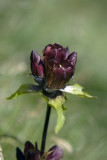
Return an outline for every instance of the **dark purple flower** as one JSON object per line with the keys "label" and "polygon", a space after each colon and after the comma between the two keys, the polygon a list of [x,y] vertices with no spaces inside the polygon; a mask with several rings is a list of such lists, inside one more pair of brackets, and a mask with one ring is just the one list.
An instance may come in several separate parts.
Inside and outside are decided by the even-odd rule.
{"label": "dark purple flower", "polygon": [[36,52],[37,51],[32,50],[30,58],[31,62],[31,67],[32,75],[34,76],[38,76],[43,77],[44,75],[44,68],[43,63],[40,57]]}
{"label": "dark purple flower", "polygon": [[64,48],[61,45],[57,44],[52,45],[50,44],[46,46],[43,52],[43,60],[45,67],[45,71],[46,83],[48,87],[54,89],[58,89],[62,88],[65,84],[65,83],[69,81],[69,79],[73,76],[75,68],[76,61],[77,57],[77,53],[75,52],[74,51],[71,55],[69,52],[68,47]]}
{"label": "dark purple flower", "polygon": [[25,158],[25,160],[39,160],[40,155],[40,151],[38,149],[37,144],[36,142],[35,147],[31,142],[27,141],[25,144],[24,154]]}
{"label": "dark purple flower", "polygon": [[62,88],[69,80],[73,75],[74,74],[75,66],[77,58],[77,52],[69,53],[68,47],[64,48],[60,45],[55,43],[55,44],[52,45],[52,44],[47,45],[43,51],[43,61],[41,60],[39,55],[34,51],[32,51],[31,56],[31,66],[32,74],[33,76],[37,76],[44,77],[46,86],[51,89],[55,89],[56,90]]}
{"label": "dark purple flower", "polygon": [[17,160],[40,160],[39,156],[40,158],[40,151],[38,149],[37,144],[36,142],[35,147],[31,142],[27,141],[25,144],[24,155],[22,152],[18,147],[17,150],[17,154],[16,152]]}
{"label": "dark purple flower", "polygon": [[53,146],[48,152],[49,152],[46,157],[46,160],[59,160],[63,157],[63,153],[61,148],[60,147],[56,145],[57,146]]}
{"label": "dark purple flower", "polygon": [[40,153],[40,151],[38,149],[37,144],[36,142],[35,147],[31,142],[27,141],[25,144],[24,153],[18,148],[17,147],[16,154],[17,160],[60,160],[63,156],[62,149],[58,146],[54,146],[50,149],[49,150],[48,152],[44,153],[44,154],[41,158]]}

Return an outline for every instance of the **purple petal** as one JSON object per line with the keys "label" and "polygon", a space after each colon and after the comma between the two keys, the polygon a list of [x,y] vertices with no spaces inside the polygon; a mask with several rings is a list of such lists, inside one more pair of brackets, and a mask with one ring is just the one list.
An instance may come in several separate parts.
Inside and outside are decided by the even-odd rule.
{"label": "purple petal", "polygon": [[57,50],[57,53],[55,59],[59,61],[61,61],[65,59],[66,55],[66,54],[65,50],[60,48],[60,49]]}
{"label": "purple petal", "polygon": [[65,79],[65,75],[66,77],[65,73],[65,69],[62,67],[60,67],[56,69],[54,73],[56,77],[56,78],[61,80]]}
{"label": "purple petal", "polygon": [[75,51],[68,56],[68,60],[70,61],[71,65],[75,65],[77,60],[77,52]]}
{"label": "purple petal", "polygon": [[64,80],[66,76],[66,75],[65,71],[63,67],[60,67],[56,69],[55,70],[49,80],[47,84],[50,88],[55,89],[63,88],[62,87],[64,84],[63,85],[64,81]]}
{"label": "purple petal", "polygon": [[56,54],[56,49],[52,49],[51,51],[50,49],[49,55],[49,59],[54,59]]}
{"label": "purple petal", "polygon": [[25,143],[24,155],[26,160],[39,160],[40,152],[37,147],[37,142],[35,148],[32,143],[28,141]]}
{"label": "purple petal", "polygon": [[51,44],[47,45],[43,51],[43,56],[48,56],[48,55],[51,50],[51,45],[49,45]]}
{"label": "purple petal", "polygon": [[75,71],[71,68],[73,67],[68,67],[66,70],[66,81],[67,83],[72,76],[73,76],[74,72]]}
{"label": "purple petal", "polygon": [[39,64],[40,60],[40,56],[37,54],[35,50],[32,50],[30,58],[32,64],[34,61],[35,63]]}
{"label": "purple petal", "polygon": [[29,150],[33,150],[34,148],[33,144],[29,141],[28,140],[25,144],[24,154],[26,154]]}
{"label": "purple petal", "polygon": [[26,153],[28,154],[24,156],[26,157],[25,160],[38,160],[40,159],[35,159],[35,153],[33,152],[28,151],[30,152]]}
{"label": "purple petal", "polygon": [[21,150],[17,147],[16,150],[16,154],[17,160],[25,160],[24,156]]}
{"label": "purple petal", "polygon": [[35,76],[39,76],[43,77],[44,75],[44,68],[43,63],[40,58],[40,56],[35,52],[37,51],[32,50],[30,60],[31,58],[31,68],[32,74],[33,76],[37,75]]}
{"label": "purple petal", "polygon": [[63,153],[61,148],[58,146],[54,146],[48,151],[51,152],[47,155],[46,160],[59,160],[63,157]]}
{"label": "purple petal", "polygon": [[65,68],[65,69],[69,67],[71,67],[71,63],[67,60],[63,60],[65,61],[62,61],[61,65],[63,65],[61,66]]}
{"label": "purple petal", "polygon": [[[54,51],[60,48],[62,49],[64,48],[60,45],[55,43],[55,44],[52,45],[52,44],[47,45],[43,51],[43,56],[49,56],[50,52],[52,55],[54,53],[55,55],[56,52]],[[53,53],[51,53],[51,52],[52,52]]]}
{"label": "purple petal", "polygon": [[61,62],[62,61],[67,59],[69,54],[69,50],[67,46],[66,48],[62,49],[64,48],[59,48],[57,51],[56,58],[55,56],[56,60],[57,60]]}
{"label": "purple petal", "polygon": [[56,49],[63,48],[62,46],[56,43],[54,45]]}
{"label": "purple petal", "polygon": [[49,60],[48,63],[46,63],[45,67],[46,73],[47,76],[49,74],[51,78],[51,75],[56,68],[58,68],[60,63],[56,60],[52,59],[53,60]]}
{"label": "purple petal", "polygon": [[36,69],[37,70],[37,74],[35,75],[42,77],[44,76],[44,69],[43,65],[38,65]]}
{"label": "purple petal", "polygon": [[66,60],[68,58],[69,54],[70,54],[68,46],[67,48],[66,46],[65,51],[66,55],[64,60]]}

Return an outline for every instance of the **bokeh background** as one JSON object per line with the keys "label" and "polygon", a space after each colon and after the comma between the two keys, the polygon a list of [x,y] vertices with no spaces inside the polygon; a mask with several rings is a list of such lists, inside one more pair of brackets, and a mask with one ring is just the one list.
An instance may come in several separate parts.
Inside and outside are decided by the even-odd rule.
{"label": "bokeh background", "polygon": [[42,133],[46,108],[46,104],[39,94],[35,94],[23,95],[16,99],[7,102],[4,97],[7,97],[17,90],[20,85],[24,83],[34,83],[33,79],[27,75],[30,73],[30,54],[32,49],[35,49],[38,53],[42,55],[42,51],[47,44],[52,43],[58,43],[66,47],[67,45],[72,53],[75,49],[78,53],[78,59],[74,78],[68,84],[72,84],[77,82],[82,85],[83,85],[86,90],[93,95],[98,96],[98,99],[92,99],[94,100],[80,98],[70,95],[67,96],[68,100],[65,106],[69,109],[65,112],[66,120],[65,125],[59,133],[56,136],[54,132],[54,127],[56,123],[56,113],[53,109],[52,111],[48,134],[46,150],[55,144],[60,145],[64,151],[64,160],[106,160],[107,156],[107,64],[106,66],[107,52],[107,0],[37,0],[1,0],[0,5],[0,144],[2,148],[4,157],[5,160],[15,160],[16,148],[18,146],[23,150],[25,141],[30,140],[33,144],[37,140],[40,147]]}

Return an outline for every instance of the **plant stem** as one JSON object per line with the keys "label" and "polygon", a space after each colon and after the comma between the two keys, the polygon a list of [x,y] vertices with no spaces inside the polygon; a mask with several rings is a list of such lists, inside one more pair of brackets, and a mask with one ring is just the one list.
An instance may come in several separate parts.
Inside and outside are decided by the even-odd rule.
{"label": "plant stem", "polygon": [[51,108],[49,104],[47,104],[47,108],[46,117],[44,125],[44,128],[42,137],[41,150],[41,157],[43,155],[45,150],[45,146],[46,140],[47,132],[49,121],[51,110]]}

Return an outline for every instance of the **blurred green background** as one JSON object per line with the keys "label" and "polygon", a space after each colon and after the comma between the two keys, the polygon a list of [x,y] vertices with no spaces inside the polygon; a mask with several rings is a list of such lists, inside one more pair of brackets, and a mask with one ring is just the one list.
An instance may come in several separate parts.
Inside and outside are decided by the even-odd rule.
{"label": "blurred green background", "polygon": [[69,109],[65,112],[66,120],[64,127],[56,136],[54,132],[54,127],[56,123],[56,113],[53,109],[52,111],[48,134],[46,149],[47,150],[56,143],[64,149],[64,160],[106,160],[107,156],[107,81],[107,68],[106,64],[107,54],[107,0],[37,0],[1,0],[0,5],[0,144],[3,150],[4,160],[14,160],[16,147],[18,146],[23,150],[25,140],[29,140],[33,143],[37,141],[40,148],[40,145],[46,109],[46,104],[39,94],[35,94],[23,95],[16,99],[10,101],[6,101],[5,98],[13,93],[22,83],[34,83],[33,79],[27,75],[30,73],[30,54],[32,49],[35,49],[38,53],[42,55],[42,51],[47,44],[52,43],[58,43],[64,46],[68,46],[71,52],[76,50],[78,53],[78,59],[74,78],[68,83],[71,84],[77,82],[83,86],[90,93],[99,97],[98,99],[92,99],[94,100],[80,98],[70,95],[67,96],[68,100],[65,106]]}

